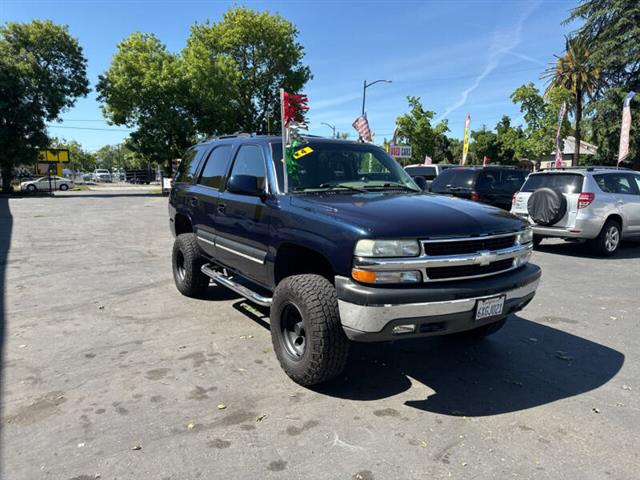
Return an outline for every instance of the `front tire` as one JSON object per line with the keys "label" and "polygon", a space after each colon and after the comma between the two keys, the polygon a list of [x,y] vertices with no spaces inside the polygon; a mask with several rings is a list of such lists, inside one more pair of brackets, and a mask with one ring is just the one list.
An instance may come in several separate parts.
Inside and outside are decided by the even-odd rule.
{"label": "front tire", "polygon": [[32,184],[31,184],[27,186],[27,191],[30,192],[35,192],[36,190],[36,186]]}
{"label": "front tire", "polygon": [[66,184],[61,184],[59,188],[60,188],[61,191],[65,191],[69,189],[69,186]]}
{"label": "front tire", "polygon": [[611,256],[615,254],[619,247],[621,242],[621,226],[616,220],[610,219],[605,222],[605,223],[599,235],[591,241],[591,246],[595,253],[602,256]]}
{"label": "front tire", "polygon": [[270,315],[272,341],[274,350],[282,368],[293,381],[303,386],[309,386],[321,383],[336,377],[343,371],[347,362],[349,347],[349,341],[345,335],[340,320],[335,287],[324,277],[312,274],[303,274],[289,277],[281,281],[275,289]]}
{"label": "front tire", "polygon": [[211,280],[200,270],[205,261],[200,254],[200,250],[195,237],[194,233],[185,233],[177,236],[174,242],[172,254],[172,267],[175,284],[177,289],[185,296],[196,298],[201,297],[205,292]]}
{"label": "front tire", "polygon": [[534,234],[533,239],[533,244],[534,248],[537,248],[541,243],[543,239],[543,237],[539,235]]}

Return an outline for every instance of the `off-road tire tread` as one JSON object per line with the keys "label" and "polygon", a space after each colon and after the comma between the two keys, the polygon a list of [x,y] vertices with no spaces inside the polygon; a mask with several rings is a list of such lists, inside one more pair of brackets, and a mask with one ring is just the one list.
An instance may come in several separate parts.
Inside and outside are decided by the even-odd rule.
{"label": "off-road tire tread", "polygon": [[[312,274],[303,274],[285,278],[275,289],[271,311],[272,343],[281,366],[290,378],[300,385],[308,386],[325,382],[339,375],[344,369],[348,360],[349,341],[343,331],[340,319],[335,287],[323,276]],[[297,305],[306,321],[307,331],[307,345],[309,358],[301,360],[307,363],[302,373],[292,371],[282,355],[288,355],[280,341],[279,321],[273,318],[283,312],[280,304],[284,300],[288,300]]]}
{"label": "off-road tire tread", "polygon": [[[202,297],[206,290],[210,282],[209,277],[202,273],[201,268],[205,261],[200,252],[200,248],[193,233],[184,233],[177,236],[174,242],[172,254],[172,269],[176,287],[183,295],[194,298]],[[184,258],[185,274],[183,281],[178,277],[176,269],[176,254],[181,249]]]}

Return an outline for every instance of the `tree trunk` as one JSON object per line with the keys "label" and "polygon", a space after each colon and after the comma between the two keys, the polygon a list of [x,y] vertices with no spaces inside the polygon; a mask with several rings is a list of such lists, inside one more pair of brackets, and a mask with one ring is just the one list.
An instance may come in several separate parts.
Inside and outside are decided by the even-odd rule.
{"label": "tree trunk", "polygon": [[12,191],[11,182],[13,174],[13,173],[11,168],[3,168],[2,171],[2,193],[11,193]]}
{"label": "tree trunk", "polygon": [[579,160],[580,151],[581,135],[580,126],[582,115],[582,94],[581,90],[577,90],[576,95],[576,112],[575,119],[576,123],[575,128],[575,144],[572,162],[572,166],[579,166]]}

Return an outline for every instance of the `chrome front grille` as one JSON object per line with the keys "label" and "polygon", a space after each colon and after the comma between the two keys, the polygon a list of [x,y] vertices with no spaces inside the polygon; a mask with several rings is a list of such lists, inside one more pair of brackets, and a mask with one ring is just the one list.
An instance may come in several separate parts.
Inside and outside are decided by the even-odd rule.
{"label": "chrome front grille", "polygon": [[408,258],[375,258],[355,257],[355,265],[358,269],[377,271],[387,271],[420,270],[424,282],[434,282],[449,281],[478,278],[501,273],[517,268],[520,264],[522,257],[528,258],[532,250],[532,243],[522,245],[517,242],[517,233],[509,233],[482,237],[426,240],[420,242],[422,246],[420,256]]}

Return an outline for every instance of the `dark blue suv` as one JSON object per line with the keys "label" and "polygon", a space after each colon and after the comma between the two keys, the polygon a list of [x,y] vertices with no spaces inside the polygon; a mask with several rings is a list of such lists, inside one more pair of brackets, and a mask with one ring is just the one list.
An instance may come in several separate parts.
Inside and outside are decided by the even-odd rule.
{"label": "dark blue suv", "polygon": [[294,153],[285,176],[281,137],[241,135],[206,140],[186,151],[175,177],[169,201],[170,226],[176,238],[173,250],[173,273],[178,291],[194,298],[203,294],[211,279],[259,305],[269,307],[273,347],[285,372],[296,382],[308,386],[336,377],[346,365],[350,341],[379,341],[447,334],[481,337],[499,330],[510,313],[520,310],[534,297],[541,270],[528,262],[532,247],[532,231],[525,222],[506,212],[487,205],[423,192],[393,158],[378,147],[364,143],[306,137]]}

